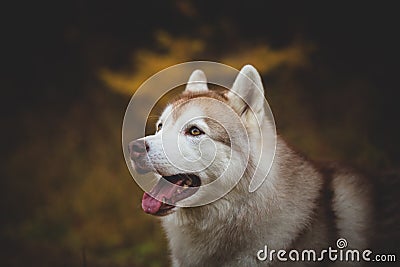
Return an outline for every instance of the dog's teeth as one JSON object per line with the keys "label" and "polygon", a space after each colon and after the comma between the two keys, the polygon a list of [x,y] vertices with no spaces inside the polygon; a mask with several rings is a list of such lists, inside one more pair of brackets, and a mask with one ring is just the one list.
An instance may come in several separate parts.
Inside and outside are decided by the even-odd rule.
{"label": "dog's teeth", "polygon": [[186,184],[182,187],[185,189],[189,188],[190,187]]}
{"label": "dog's teeth", "polygon": [[162,199],[162,202],[166,203],[166,198],[164,196]]}

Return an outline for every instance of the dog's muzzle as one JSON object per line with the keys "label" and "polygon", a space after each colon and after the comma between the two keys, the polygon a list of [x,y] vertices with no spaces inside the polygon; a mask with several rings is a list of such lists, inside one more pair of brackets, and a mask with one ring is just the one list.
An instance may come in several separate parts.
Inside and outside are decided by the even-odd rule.
{"label": "dog's muzzle", "polygon": [[130,157],[134,164],[135,169],[138,173],[143,174],[151,171],[152,169],[148,166],[147,161],[147,154],[149,150],[149,147],[144,138],[143,138],[135,140],[129,143],[128,148],[129,153]]}

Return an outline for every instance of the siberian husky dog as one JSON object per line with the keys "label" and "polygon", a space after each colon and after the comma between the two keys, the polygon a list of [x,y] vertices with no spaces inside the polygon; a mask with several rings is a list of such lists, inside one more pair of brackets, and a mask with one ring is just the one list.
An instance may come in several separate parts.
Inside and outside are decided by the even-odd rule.
{"label": "siberian husky dog", "polygon": [[[246,65],[241,70],[230,90],[223,91],[209,90],[204,72],[197,70],[193,72],[181,97],[167,106],[156,125],[156,133],[131,142],[129,146],[131,161],[137,173],[153,172],[158,179],[154,187],[142,197],[142,207],[146,213],[160,217],[168,238],[173,266],[272,266],[280,263],[276,260],[260,260],[256,254],[267,245],[269,251],[313,249],[319,251],[331,247],[336,248],[336,241],[340,238],[347,239],[347,248],[364,249],[368,247],[368,242],[371,218],[370,188],[363,178],[352,170],[332,165],[318,165],[291,149],[272,129],[272,124],[266,115],[263,84],[260,75],[252,65]],[[266,176],[264,182],[252,193],[248,186],[256,176]],[[273,160],[268,156],[270,151],[276,151]],[[205,186],[219,180],[213,188]],[[289,266],[303,264],[292,262]],[[223,189],[229,189],[222,195]]]}

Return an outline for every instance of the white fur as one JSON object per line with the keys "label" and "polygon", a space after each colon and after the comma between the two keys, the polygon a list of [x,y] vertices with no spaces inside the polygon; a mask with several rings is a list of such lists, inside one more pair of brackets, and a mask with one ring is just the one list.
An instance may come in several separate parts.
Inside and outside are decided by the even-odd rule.
{"label": "white fur", "polygon": [[195,70],[191,75],[187,84],[186,89],[187,92],[196,93],[198,93],[208,91],[207,80],[205,75],[203,71],[199,70]]}
{"label": "white fur", "polygon": [[[155,170],[163,175],[170,175],[189,170],[198,174],[204,184],[211,183],[219,177],[215,192],[207,192],[201,188],[197,193],[181,202],[183,206],[193,204],[205,197],[219,193],[220,188],[235,186],[232,190],[221,198],[207,205],[190,208],[177,208],[175,213],[162,218],[162,223],[168,237],[173,266],[264,266],[272,263],[257,261],[256,252],[267,244],[269,249],[311,248],[320,249],[335,245],[331,230],[337,227],[339,237],[347,238],[351,247],[363,247],[367,246],[366,233],[370,214],[367,195],[368,187],[363,184],[360,176],[332,168],[332,201],[325,207],[322,193],[328,178],[313,164],[289,148],[283,140],[278,136],[275,159],[266,181],[252,194],[248,189],[252,176],[261,177],[267,171],[263,163],[272,160],[267,152],[275,148],[272,137],[273,133],[270,123],[265,116],[262,80],[254,67],[248,65],[244,67],[227,96],[232,113],[221,111],[217,100],[204,97],[195,98],[177,106],[168,106],[160,118],[163,125],[162,130],[154,135],[146,136],[146,140],[150,148],[148,157]],[[205,117],[215,118],[230,129],[231,147],[210,138],[214,129],[208,126]],[[189,84],[186,89],[191,92],[206,92],[207,88],[204,73],[196,70],[188,81],[202,82]],[[187,136],[184,132],[189,122],[203,128],[206,134],[198,137]],[[239,182],[232,180],[242,169],[246,170]],[[240,130],[239,122],[245,126],[246,135]],[[330,210],[334,213],[336,220],[327,216]],[[258,170],[255,170],[261,155],[261,161]],[[245,146],[247,137],[250,141],[249,146]]]}

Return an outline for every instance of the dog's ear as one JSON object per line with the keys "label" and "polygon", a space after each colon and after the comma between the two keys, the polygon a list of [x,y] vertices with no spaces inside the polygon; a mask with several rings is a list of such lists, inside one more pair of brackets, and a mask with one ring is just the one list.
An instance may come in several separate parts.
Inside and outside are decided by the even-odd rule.
{"label": "dog's ear", "polygon": [[264,106],[265,102],[264,95],[264,90],[261,78],[257,70],[251,65],[245,65],[241,70],[236,79],[233,85],[231,90],[227,92],[227,96],[233,107],[238,113],[240,115],[245,114],[249,109],[257,115],[264,115]]}
{"label": "dog's ear", "polygon": [[203,71],[199,70],[195,70],[191,75],[186,86],[185,92],[195,93],[199,93],[208,91],[207,80],[207,79]]}

